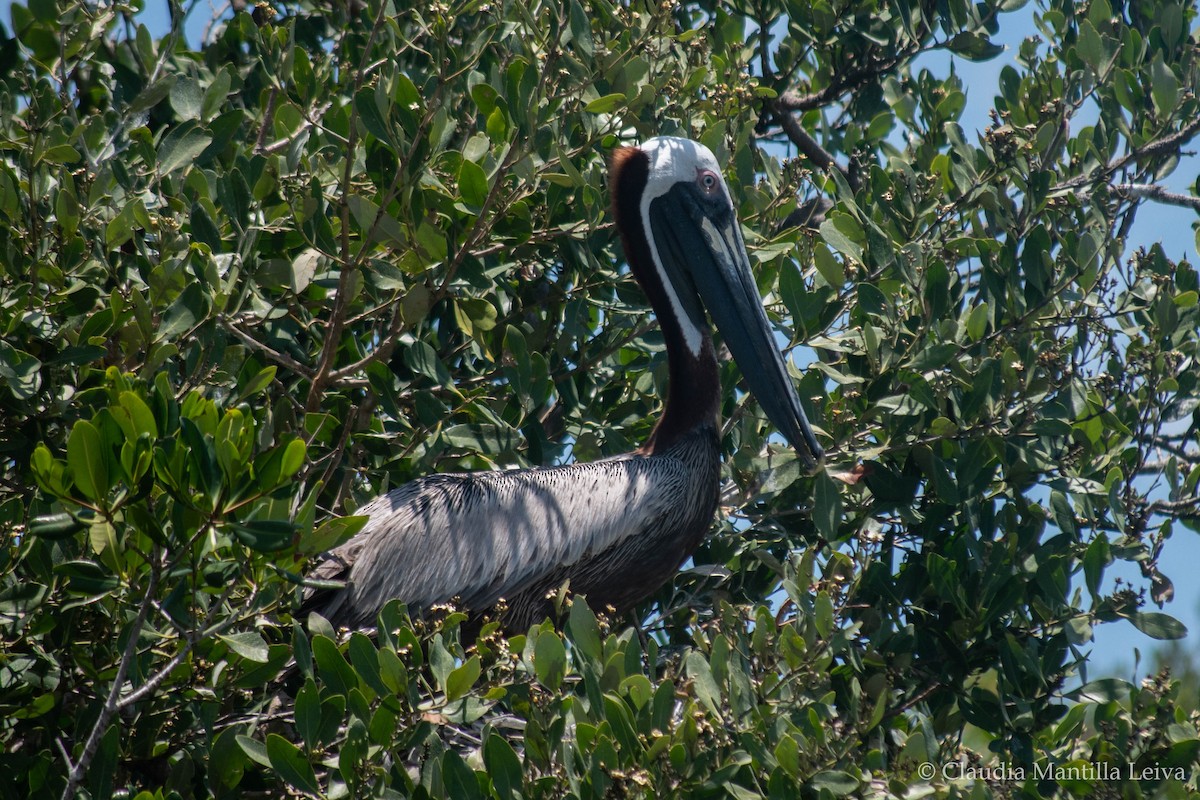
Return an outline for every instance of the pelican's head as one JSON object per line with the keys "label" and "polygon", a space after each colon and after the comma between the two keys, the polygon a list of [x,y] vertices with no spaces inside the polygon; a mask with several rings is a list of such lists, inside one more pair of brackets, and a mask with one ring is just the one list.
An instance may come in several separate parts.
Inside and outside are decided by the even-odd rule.
{"label": "pelican's head", "polygon": [[774,338],[756,286],[728,188],[713,152],[695,141],[673,137],[656,137],[635,148],[626,148],[613,156],[614,208],[628,251],[645,252],[663,288],[669,308],[682,330],[685,346],[696,356],[707,335],[705,308],[720,332],[758,402],[810,471],[820,464],[824,455],[807,419]]}

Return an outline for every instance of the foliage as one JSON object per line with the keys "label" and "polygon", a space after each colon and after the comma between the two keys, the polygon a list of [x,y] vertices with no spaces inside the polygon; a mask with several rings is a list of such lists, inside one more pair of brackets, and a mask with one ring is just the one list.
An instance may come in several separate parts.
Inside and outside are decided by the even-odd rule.
{"label": "foliage", "polygon": [[[0,41],[0,438],[0,518],[9,534],[0,558],[0,760],[14,796],[347,794],[427,797],[760,796],[1089,794],[1178,796],[1197,787],[1200,711],[1176,681],[1081,683],[1094,626],[1126,619],[1155,638],[1179,639],[1183,625],[1147,604],[1170,599],[1170,536],[1194,534],[1200,500],[1197,270],[1154,247],[1126,253],[1131,219],[1163,202],[1200,206],[1160,186],[1200,130],[1196,3],[1048,3],[1032,12],[1038,28],[999,75],[993,125],[977,138],[959,126],[967,91],[953,71],[922,66],[931,51],[987,60],[1022,2],[666,4],[503,2],[405,8],[377,2],[236,7],[195,50],[182,35],[190,9],[172,3],[172,30],[156,39],[129,5],[37,0],[12,7],[12,37]],[[830,469],[806,477],[746,395],[728,391],[723,445],[729,469],[721,521],[694,561],[645,611],[636,629],[562,598],[562,618],[507,640],[491,628],[464,643],[459,613],[417,624],[389,605],[374,639],[291,617],[306,560],[355,532],[360,503],[418,474],[597,458],[632,448],[652,428],[665,380],[665,352],[607,221],[604,158],[613,147],[659,133],[696,136],[724,162],[760,282],[780,332],[814,363],[797,381],[831,448]],[[1146,585],[1112,584],[1115,561],[1138,563]]]}

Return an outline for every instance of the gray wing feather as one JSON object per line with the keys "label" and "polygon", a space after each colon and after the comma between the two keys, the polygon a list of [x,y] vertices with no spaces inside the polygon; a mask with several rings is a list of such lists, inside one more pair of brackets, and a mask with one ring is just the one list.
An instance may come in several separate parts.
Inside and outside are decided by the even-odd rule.
{"label": "gray wing feather", "polygon": [[337,593],[322,612],[332,620],[350,624],[369,623],[387,600],[397,597],[417,612],[459,596],[468,608],[484,609],[544,576],[607,549],[644,530],[667,515],[685,498],[686,468],[677,459],[628,455],[596,462],[554,468],[430,476],[399,487],[357,510],[371,519],[360,533],[336,550],[310,574],[314,577],[350,579],[347,588]]}

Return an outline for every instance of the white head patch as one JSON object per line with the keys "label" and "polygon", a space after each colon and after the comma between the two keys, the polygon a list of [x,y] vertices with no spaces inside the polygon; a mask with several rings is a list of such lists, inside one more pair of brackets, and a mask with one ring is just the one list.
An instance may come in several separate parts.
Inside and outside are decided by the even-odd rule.
{"label": "white head patch", "polygon": [[649,157],[650,170],[640,204],[641,219],[646,233],[654,263],[687,345],[693,355],[699,355],[704,334],[693,325],[684,310],[662,264],[657,244],[653,237],[649,214],[650,205],[654,200],[670,191],[676,184],[695,181],[699,173],[706,171],[713,173],[720,182],[725,198],[730,196],[715,155],[706,146],[688,139],[664,136],[650,139],[640,145],[639,149]]}

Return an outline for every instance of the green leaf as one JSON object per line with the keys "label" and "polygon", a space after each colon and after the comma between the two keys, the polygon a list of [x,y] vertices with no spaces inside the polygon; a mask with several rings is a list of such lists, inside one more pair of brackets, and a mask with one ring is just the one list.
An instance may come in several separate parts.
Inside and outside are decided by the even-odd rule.
{"label": "green leaf", "polygon": [[1077,49],[1080,56],[1093,72],[1100,73],[1102,69],[1102,65],[1106,62],[1104,45],[1100,35],[1090,21],[1085,19],[1080,21]]}
{"label": "green leaf", "polygon": [[302,537],[297,551],[302,554],[313,555],[329,551],[346,542],[361,530],[369,520],[369,516],[346,516],[331,518],[320,524],[311,534]]}
{"label": "green leaf", "polygon": [[495,328],[498,316],[495,307],[487,301],[482,299],[465,299],[458,301],[454,304],[455,317],[461,329],[469,335],[473,335],[477,332],[486,332]]}
{"label": "green leaf", "polygon": [[194,328],[206,319],[211,308],[211,300],[199,283],[193,282],[186,287],[171,304],[163,314],[162,322],[158,330],[158,336],[166,340],[172,339],[185,332]]}
{"label": "green leaf", "polygon": [[977,342],[982,339],[986,331],[989,310],[987,302],[981,302],[972,307],[967,317],[966,326],[967,333],[971,340]]}
{"label": "green leaf", "polygon": [[854,792],[858,789],[860,782],[857,778],[845,772],[833,770],[825,770],[813,776],[809,784],[816,791],[826,790],[836,797],[847,796]]}
{"label": "green leaf", "polygon": [[239,396],[243,399],[249,399],[262,392],[272,383],[275,378],[277,370],[277,366],[271,365],[260,370],[240,387],[239,392]]}
{"label": "green leaf", "polygon": [[[299,469],[296,459],[296,451],[305,451],[303,440],[293,439],[287,443],[273,448],[255,458],[254,469],[259,491],[265,493],[270,492],[286,481]],[[305,419],[309,421],[315,414]],[[298,463],[303,464],[303,457]]]}
{"label": "green leaf", "polygon": [[376,91],[377,87],[369,86],[358,91],[354,99],[354,108],[367,130],[379,140],[390,147],[394,146],[393,137],[388,125],[385,114],[380,109],[378,97],[387,105],[391,105],[390,99],[384,93]]}
{"label": "green leaf", "polygon": [[231,88],[231,77],[230,73],[231,67],[227,65],[216,73],[212,82],[204,92],[201,105],[200,114],[202,120],[207,121],[214,117],[224,105]]}
{"label": "green leaf", "polygon": [[68,582],[68,590],[73,593],[95,597],[111,591],[120,585],[119,579],[108,570],[93,561],[73,560],[54,566],[54,574],[66,577]]}
{"label": "green leaf", "polygon": [[836,289],[841,289],[845,282],[845,276],[842,264],[838,262],[825,244],[817,241],[813,246],[814,265],[818,273],[824,280],[826,284]]}
{"label": "green leaf", "polygon": [[814,624],[819,635],[823,638],[828,638],[832,632],[834,624],[834,611],[832,601],[827,591],[819,591],[814,599]]}
{"label": "green leaf", "polygon": [[1004,51],[1004,47],[993,43],[985,36],[969,31],[963,31],[956,34],[951,40],[948,46],[951,51],[972,61],[986,61],[998,55]]}
{"label": "green leaf", "polygon": [[358,688],[358,678],[354,670],[341,653],[334,642],[326,636],[318,634],[313,636],[311,641],[313,656],[321,676],[330,689],[339,694],[347,694],[351,688]]}
{"label": "green leaf", "polygon": [[[380,671],[380,679],[392,694],[401,695],[406,691],[408,685],[407,674],[403,663],[393,650],[389,647],[379,647],[378,656]],[[386,629],[387,625],[383,625],[380,629]]]}
{"label": "green leaf", "polygon": [[98,429],[87,420],[77,420],[73,427],[67,444],[67,463],[71,470],[75,484],[87,499],[99,501],[106,497],[110,487],[108,466],[101,435]]}
{"label": "green leaf", "polygon": [[129,391],[120,392],[119,399],[120,406],[127,412],[137,434],[145,434],[152,440],[156,440],[158,436],[158,427],[153,413],[143,399],[136,393]]}
{"label": "green leaf", "polygon": [[166,75],[150,84],[139,93],[130,104],[126,112],[129,116],[133,116],[149,110],[169,96],[176,79],[174,74]]}
{"label": "green leaf", "polygon": [[244,773],[247,759],[238,739],[237,729],[230,727],[216,734],[209,752],[209,786],[213,788],[222,787],[228,789],[238,785]]}
{"label": "green leaf", "polygon": [[813,513],[813,519],[818,531],[829,543],[837,540],[842,516],[842,503],[841,496],[836,484],[825,472],[820,472],[815,479]]}
{"label": "green leaf", "polygon": [[775,758],[783,769],[793,778],[798,777],[801,769],[801,763],[798,742],[791,736],[785,733],[777,744],[774,750]]}
{"label": "green leaf", "polygon": [[1157,112],[1164,117],[1171,115],[1174,111],[1179,99],[1179,81],[1172,69],[1166,65],[1161,52],[1156,52],[1151,67],[1151,89],[1154,105]]}
{"label": "green leaf", "polygon": [[1088,546],[1083,559],[1083,565],[1086,584],[1090,593],[1094,596],[1098,595],[1105,567],[1112,561],[1108,540],[1104,533],[1099,533]]}
{"label": "green leaf", "polygon": [[1069,500],[1063,492],[1056,490],[1052,490],[1050,496],[1050,504],[1055,522],[1059,529],[1075,538],[1079,536],[1079,531],[1074,512]]}
{"label": "green leaf", "polygon": [[269,652],[267,643],[260,633],[253,631],[227,635],[217,635],[220,639],[228,645],[232,651],[246,660],[258,663],[267,663],[269,659]]}
{"label": "green leaf", "polygon": [[213,219],[205,205],[201,203],[192,204],[189,220],[191,238],[193,242],[205,244],[214,252],[220,252],[222,248],[222,239],[220,230],[217,224]]}
{"label": "green leaf", "polygon": [[157,168],[160,175],[167,175],[178,169],[193,165],[196,159],[208,146],[213,138],[198,122],[190,121],[182,124],[169,132],[163,139],[158,149]]}
{"label": "green leaf", "polygon": [[55,213],[59,225],[68,238],[74,237],[78,229],[81,213],[79,201],[69,181],[61,187],[55,200]]}
{"label": "green leaf", "polygon": [[0,340],[0,380],[7,384],[13,396],[19,400],[27,400],[35,396],[41,386],[41,376],[42,362],[27,352],[15,348]]}
{"label": "green leaf", "polygon": [[280,467],[280,478],[292,477],[302,467],[307,456],[307,449],[303,440],[295,437],[284,447],[282,461]]}
{"label": "green leaf", "polygon": [[420,92],[408,75],[401,72],[395,76],[392,96],[402,122],[409,133],[414,132],[420,115],[425,112],[425,104]]}
{"label": "green leaf", "polygon": [[567,625],[567,631],[575,647],[585,656],[590,659],[597,660],[601,658],[602,650],[599,628],[594,614],[586,602],[578,599],[571,604]]}
{"label": "green leaf", "polygon": [[721,710],[721,694],[719,686],[714,678],[709,663],[701,652],[694,650],[690,650],[685,657],[684,664],[687,675],[692,681],[696,697],[713,715],[720,716]]}
{"label": "green leaf", "polygon": [[235,739],[245,755],[252,761],[264,767],[271,768],[271,762],[267,752],[265,744],[248,736],[238,735]]}
{"label": "green leaf", "polygon": [[1158,612],[1132,612],[1126,616],[1134,626],[1148,636],[1158,640],[1175,640],[1184,638],[1187,634],[1187,628],[1178,620],[1164,613]]}
{"label": "green leaf", "polygon": [[[820,226],[820,233],[825,242],[844,255],[862,263],[863,257],[862,247],[858,242],[863,240],[865,235],[857,221],[848,215],[834,212]],[[855,236],[854,240],[843,231],[848,228]]]}
{"label": "green leaf", "polygon": [[569,23],[570,41],[579,55],[588,60],[594,57],[594,43],[591,31],[591,21],[579,0],[570,0],[569,11]]}
{"label": "green leaf", "polygon": [[251,549],[261,552],[274,552],[288,547],[291,543],[296,531],[296,524],[287,520],[253,520],[244,522],[228,522],[238,540]]}
{"label": "green leaf", "polygon": [[314,795],[321,794],[312,766],[297,747],[278,734],[270,733],[266,739],[266,754],[271,766],[289,786],[299,791]]}
{"label": "green leaf", "polygon": [[111,250],[119,247],[132,238],[134,228],[133,211],[133,204],[128,204],[108,222],[105,228],[105,244]]}
{"label": "green leaf", "polygon": [[520,760],[513,748],[502,736],[492,730],[483,744],[483,761],[496,792],[501,800],[517,800],[523,796],[523,772]]}
{"label": "green leaf", "polygon": [[505,142],[507,139],[509,131],[509,125],[506,114],[501,108],[497,107],[487,116],[486,127],[489,138],[493,143],[498,144]]}
{"label": "green leaf", "polygon": [[196,120],[201,116],[202,100],[203,95],[199,84],[196,80],[186,77],[180,77],[175,82],[170,91],[170,105],[181,120]]}
{"label": "green leaf", "polygon": [[296,694],[294,709],[294,715],[296,730],[300,734],[305,746],[311,750],[319,744],[320,737],[321,707],[318,690],[314,681],[310,677]]}
{"label": "green leaf", "polygon": [[475,208],[476,210],[482,208],[487,199],[488,193],[488,184],[486,175],[479,165],[464,158],[461,164],[458,176],[458,186],[460,195],[466,204]]}
{"label": "green leaf", "polygon": [[[32,536],[50,539],[61,539],[73,535],[84,528],[83,524],[70,514],[64,513],[56,513],[35,518],[30,522],[29,532]],[[38,447],[49,454],[42,445]]]}
{"label": "green leaf", "polygon": [[451,671],[446,681],[446,698],[448,702],[452,702],[464,696],[471,690],[481,674],[481,666],[479,656],[473,655],[459,667]]}
{"label": "green leaf", "polygon": [[358,630],[351,634],[347,649],[351,664],[360,683],[370,687],[378,695],[386,695],[389,691],[388,687],[384,684],[381,678],[378,650],[369,637]]}
{"label": "green leaf", "polygon": [[447,426],[442,433],[442,438],[446,444],[478,453],[501,453],[512,450],[518,443],[517,433],[510,428],[493,425],[479,425],[464,424]]}
{"label": "green leaf", "polygon": [[73,146],[64,144],[53,146],[48,148],[40,154],[40,162],[55,164],[69,164],[77,162],[80,157],[79,153]]}
{"label": "green leaf", "polygon": [[593,100],[586,105],[584,110],[589,113],[597,114],[610,113],[619,107],[623,105],[626,101],[625,95],[621,93],[612,93]]}
{"label": "green leaf", "polygon": [[456,751],[447,749],[442,759],[442,778],[447,791],[447,796],[456,800],[474,800],[483,796],[476,778],[476,774]]}
{"label": "green leaf", "polygon": [[548,630],[543,630],[539,632],[535,647],[534,658],[535,673],[539,682],[548,689],[554,690],[560,686],[565,675],[566,665],[566,657],[564,645],[556,632]]}
{"label": "green leaf", "polygon": [[89,527],[89,541],[93,552],[97,554],[114,553],[119,550],[119,544],[116,537],[116,530],[110,521],[98,517]]}
{"label": "green leaf", "polygon": [[354,220],[363,233],[365,239],[368,233],[371,241],[391,244],[398,247],[402,247],[408,245],[408,240],[398,220],[385,212],[381,213],[379,207],[367,198],[352,194],[348,201]]}

